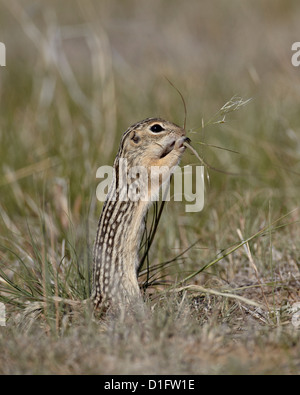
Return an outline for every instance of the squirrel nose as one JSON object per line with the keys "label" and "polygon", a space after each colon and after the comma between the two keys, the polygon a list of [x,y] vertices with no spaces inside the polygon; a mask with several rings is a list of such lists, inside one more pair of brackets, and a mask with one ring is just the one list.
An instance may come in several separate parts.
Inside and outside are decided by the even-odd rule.
{"label": "squirrel nose", "polygon": [[186,137],[185,137],[184,141],[188,143],[192,142],[191,141],[190,138]]}

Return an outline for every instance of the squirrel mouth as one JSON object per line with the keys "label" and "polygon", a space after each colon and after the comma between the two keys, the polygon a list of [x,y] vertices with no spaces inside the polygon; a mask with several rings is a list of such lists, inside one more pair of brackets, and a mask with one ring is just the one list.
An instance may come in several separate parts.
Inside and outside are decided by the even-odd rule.
{"label": "squirrel mouth", "polygon": [[[174,148],[176,142],[175,140],[170,144],[163,150],[161,156],[160,154],[160,159],[161,159],[168,155]],[[180,147],[178,148],[180,148],[185,145],[184,144],[185,142],[189,143],[192,141],[187,137],[183,137],[185,138],[181,138]]]}
{"label": "squirrel mouth", "polygon": [[175,145],[175,140],[165,148],[162,153],[160,157],[160,159],[161,159],[168,155],[173,149]]}

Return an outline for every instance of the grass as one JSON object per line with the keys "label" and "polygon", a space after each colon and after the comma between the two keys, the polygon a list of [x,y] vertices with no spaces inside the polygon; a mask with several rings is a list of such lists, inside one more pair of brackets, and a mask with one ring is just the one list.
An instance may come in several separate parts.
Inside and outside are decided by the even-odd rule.
{"label": "grass", "polygon": [[[63,7],[55,0],[49,6],[13,1],[0,4],[0,39],[7,47],[7,66],[0,69],[0,300],[7,307],[7,327],[0,327],[0,374],[71,374],[89,373],[108,374],[279,374],[298,374],[300,367],[299,328],[294,327],[295,305],[300,298],[299,165],[299,114],[298,69],[292,66],[290,49],[297,29],[297,2],[275,1],[268,11],[258,0],[247,6],[236,1],[220,2],[216,8],[209,2],[200,5],[195,0],[186,3],[157,0],[150,7],[146,1],[138,2],[87,2],[85,6],[66,1]],[[184,213],[184,202],[167,202],[160,217],[160,206],[154,206],[149,214],[145,248],[140,276],[149,312],[144,318],[126,317],[96,321],[86,300],[90,293],[91,253],[101,206],[96,200],[96,169],[103,164],[112,164],[122,132],[131,124],[149,116],[161,116],[179,124],[184,122],[184,109],[178,93],[166,82],[165,75],[183,93],[187,108],[187,130],[193,146],[207,165],[205,207],[201,213]],[[182,165],[200,162],[187,150]]]}

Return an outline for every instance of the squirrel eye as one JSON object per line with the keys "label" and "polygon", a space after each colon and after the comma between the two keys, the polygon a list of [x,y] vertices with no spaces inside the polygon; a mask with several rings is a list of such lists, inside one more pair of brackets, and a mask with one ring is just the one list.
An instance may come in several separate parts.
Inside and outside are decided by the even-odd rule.
{"label": "squirrel eye", "polygon": [[158,133],[164,130],[166,130],[159,124],[153,124],[155,125],[151,126],[150,130],[155,133]]}

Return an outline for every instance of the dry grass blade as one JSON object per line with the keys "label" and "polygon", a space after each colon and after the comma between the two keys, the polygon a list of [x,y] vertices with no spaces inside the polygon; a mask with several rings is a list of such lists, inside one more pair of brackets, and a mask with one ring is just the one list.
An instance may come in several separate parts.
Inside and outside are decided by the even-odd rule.
{"label": "dry grass blade", "polygon": [[[226,115],[239,109],[247,104],[252,100],[251,98],[246,100],[236,95],[237,96],[234,96],[222,106],[222,107],[206,124],[206,125],[213,124],[220,124],[225,123],[225,121]],[[215,118],[219,116],[219,115],[223,117],[221,120],[215,121],[214,120]],[[204,121],[202,127],[204,127]]]}
{"label": "dry grass blade", "polygon": [[206,146],[214,148],[221,150],[226,151],[231,153],[240,154],[240,152],[227,148],[218,146],[213,144],[206,143],[197,141],[197,144]]}
{"label": "dry grass blade", "polygon": [[254,301],[244,297],[228,292],[221,292],[214,289],[207,288],[197,285],[186,285],[188,286],[184,286],[172,289],[170,292],[178,292],[187,291],[199,293],[210,294],[223,297],[234,299],[242,303],[253,306],[263,309],[262,305]]}
{"label": "dry grass blade", "polygon": [[184,120],[183,127],[184,131],[186,129],[187,113],[187,109],[185,100],[182,94],[176,86],[165,76],[165,77],[168,82],[177,92],[180,96],[184,107]]}
{"label": "dry grass blade", "polygon": [[219,112],[221,115],[225,115],[234,111],[235,111],[249,103],[252,99],[251,98],[246,100],[238,96],[233,96],[229,101],[225,103],[221,109],[220,108]]}
{"label": "dry grass blade", "polygon": [[248,238],[239,243],[234,247],[229,249],[226,253],[222,253],[219,257],[213,260],[202,267],[198,270],[186,277],[177,284],[177,286],[186,282],[193,278],[205,270],[214,265],[221,260],[230,255],[237,250],[251,241],[277,228],[278,227],[274,227],[274,225],[283,219],[292,214],[296,212],[299,209],[295,209],[275,220],[270,225],[263,228]]}
{"label": "dry grass blade", "polygon": [[[268,310],[270,310],[268,302],[266,297],[264,291],[260,278],[259,272],[258,271],[257,266],[255,263],[250,249],[249,242],[245,243],[247,244],[244,244],[245,251],[251,265],[254,270],[258,283],[261,289],[262,294],[267,307],[268,307]],[[244,238],[243,237],[240,229],[237,229],[237,232],[239,237],[242,242]]]}
{"label": "dry grass blade", "polygon": [[223,173],[223,174],[236,176],[242,174],[237,173],[229,172],[222,170],[216,168],[208,164],[204,159],[200,157],[197,151],[186,141],[184,144],[186,148],[187,148],[195,155],[202,165],[208,168],[217,172]]}
{"label": "dry grass blade", "polygon": [[3,179],[1,180],[0,181],[0,187],[4,186],[17,181],[21,179],[25,178],[33,174],[40,173],[40,172],[48,170],[48,169],[58,165],[61,162],[56,158],[46,158],[41,161],[24,167],[15,171],[10,170],[5,174]]}

